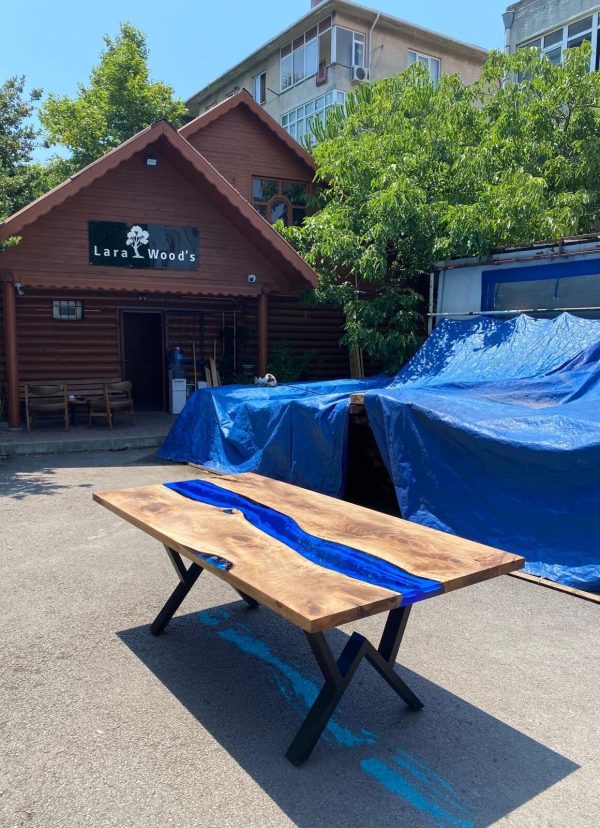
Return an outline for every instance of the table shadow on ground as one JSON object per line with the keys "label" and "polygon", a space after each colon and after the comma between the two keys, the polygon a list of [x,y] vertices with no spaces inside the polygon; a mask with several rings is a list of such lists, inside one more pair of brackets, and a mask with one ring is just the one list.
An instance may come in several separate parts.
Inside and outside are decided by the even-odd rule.
{"label": "table shadow on ground", "polygon": [[[425,704],[425,709],[416,713],[407,709],[369,665],[362,665],[310,759],[300,768],[293,767],[283,755],[323,681],[301,631],[265,609],[250,610],[240,601],[175,618],[159,639],[150,634],[148,625],[118,632],[118,636],[130,649],[298,826],[403,824],[412,828],[477,828],[490,825],[572,773],[579,767],[572,761],[408,669],[398,666],[398,671]],[[339,652],[349,637],[339,629],[326,634],[334,651]]]}

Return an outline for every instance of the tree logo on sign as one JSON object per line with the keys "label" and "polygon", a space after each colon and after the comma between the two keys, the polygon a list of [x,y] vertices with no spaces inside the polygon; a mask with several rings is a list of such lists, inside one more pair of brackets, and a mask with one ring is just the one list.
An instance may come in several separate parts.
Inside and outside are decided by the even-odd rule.
{"label": "tree logo on sign", "polygon": [[141,244],[148,244],[149,238],[149,232],[136,225],[132,226],[127,235],[126,244],[132,246],[134,250],[134,254],[133,258],[143,259],[144,257],[138,253],[138,249]]}

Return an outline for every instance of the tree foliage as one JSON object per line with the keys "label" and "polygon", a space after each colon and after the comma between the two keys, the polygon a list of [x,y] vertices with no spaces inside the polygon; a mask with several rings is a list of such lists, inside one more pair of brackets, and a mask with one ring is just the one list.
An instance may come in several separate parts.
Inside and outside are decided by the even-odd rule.
{"label": "tree foliage", "polygon": [[70,166],[76,170],[90,163],[152,123],[163,118],[177,126],[186,111],[183,101],[174,97],[174,90],[163,82],[150,82],[147,61],[149,54],[144,34],[128,23],[122,23],[118,36],[113,39],[106,34],[104,38],[105,48],[101,54],[99,64],[92,69],[88,85],[79,84],[77,97],[50,95],[41,107],[39,117],[46,134],[46,146],[61,145],[71,151]]}
{"label": "tree foliage", "polygon": [[456,76],[444,76],[436,88],[424,68],[418,64],[393,78],[360,87],[348,100],[344,111],[337,109],[324,125],[316,124],[317,144],[312,150],[319,167],[318,177],[324,184],[318,211],[300,227],[282,231],[319,273],[318,300],[342,304],[348,321],[346,337],[350,345],[363,347],[391,370],[396,368],[417,348],[422,298],[418,290],[418,277],[432,269],[434,262],[458,255],[483,257],[497,247],[523,244],[600,230],[600,73],[589,71],[589,44],[568,52],[562,65],[557,67],[531,49],[510,56],[492,52],[479,81],[467,86]]}
{"label": "tree foliage", "polygon": [[31,165],[32,154],[36,144],[36,131],[29,120],[35,105],[41,94],[40,90],[33,90],[27,97],[25,93],[25,78],[16,76],[10,78],[0,86],[0,220],[21,208],[37,195],[37,172]]}

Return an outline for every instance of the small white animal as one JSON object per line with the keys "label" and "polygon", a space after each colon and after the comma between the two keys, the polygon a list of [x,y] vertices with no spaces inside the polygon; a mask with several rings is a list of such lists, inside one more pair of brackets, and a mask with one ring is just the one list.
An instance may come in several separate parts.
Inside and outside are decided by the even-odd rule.
{"label": "small white animal", "polygon": [[277,381],[274,375],[268,372],[264,377],[255,377],[254,384],[260,387],[277,387]]}

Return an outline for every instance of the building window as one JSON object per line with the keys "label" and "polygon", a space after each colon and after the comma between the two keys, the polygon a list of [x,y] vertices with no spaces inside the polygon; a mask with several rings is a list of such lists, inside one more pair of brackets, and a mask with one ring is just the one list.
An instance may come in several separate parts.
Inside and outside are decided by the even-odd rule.
{"label": "building window", "polygon": [[428,69],[433,83],[437,85],[439,82],[441,71],[441,63],[440,59],[413,51],[409,49],[408,56],[408,67],[418,62],[424,64]]}
{"label": "building window", "polygon": [[284,91],[307,78],[316,74],[319,66],[331,63],[331,16],[329,16],[282,48],[280,54],[280,79],[281,91]]}
{"label": "building window", "polygon": [[266,73],[264,72],[253,78],[252,85],[252,92],[254,100],[261,105],[266,102]]}
{"label": "building window", "polygon": [[554,30],[544,35],[519,45],[518,49],[529,48],[535,48],[548,58],[555,65],[561,64],[566,50],[570,48],[576,48],[586,41],[590,43],[592,50],[591,69],[600,69],[600,14],[596,12],[572,23]]}
{"label": "building window", "polygon": [[600,307],[600,283],[599,266],[597,261],[581,260],[562,264],[551,263],[544,265],[524,266],[503,271],[484,271],[482,277],[482,311],[504,311],[508,312],[531,311],[545,311],[551,314],[562,308],[578,309],[578,313],[585,313],[584,309],[590,309],[587,313],[596,317],[600,314],[592,309]]}
{"label": "building window", "polygon": [[365,51],[365,35],[342,27],[336,26],[334,29],[334,51],[332,57],[332,62],[349,67],[364,67]]}
{"label": "building window", "polygon": [[310,142],[314,142],[312,125],[317,118],[325,125],[327,113],[336,106],[345,104],[346,93],[338,90],[333,90],[283,115],[281,119],[281,124],[288,133],[299,142],[307,135]]}
{"label": "building window", "polygon": [[67,300],[53,300],[52,307],[53,319],[64,321],[74,321],[83,319],[83,304],[81,301]]}
{"label": "building window", "polygon": [[280,219],[288,226],[295,225],[301,225],[306,215],[307,208],[306,203],[309,186],[305,183],[292,182],[261,178],[252,178],[252,187],[253,207],[271,224]]}

